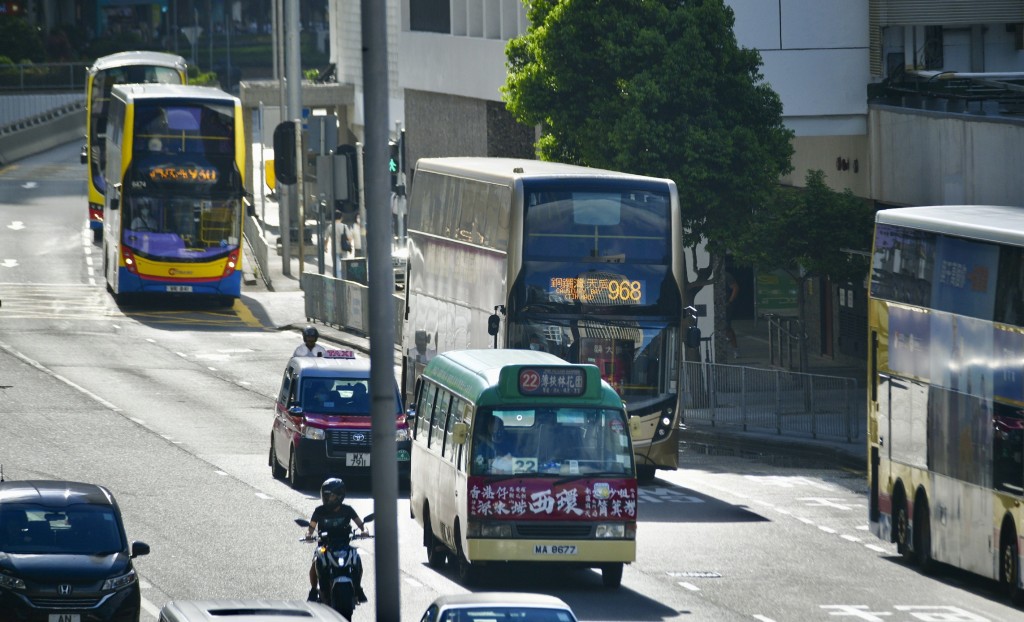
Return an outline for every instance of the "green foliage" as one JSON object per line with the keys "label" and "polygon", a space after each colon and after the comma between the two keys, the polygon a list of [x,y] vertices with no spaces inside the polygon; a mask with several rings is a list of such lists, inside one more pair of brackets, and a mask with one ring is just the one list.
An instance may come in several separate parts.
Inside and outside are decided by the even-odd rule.
{"label": "green foliage", "polygon": [[734,248],[734,256],[738,262],[766,271],[782,268],[799,280],[817,277],[828,277],[838,282],[862,279],[869,265],[863,256],[854,255],[843,249],[863,250],[871,248],[874,213],[871,203],[857,197],[848,189],[843,192],[836,192],[827,186],[823,170],[809,171],[806,180],[806,188],[800,189],[780,187],[764,208],[757,210],[752,222]]}
{"label": "green foliage", "polygon": [[46,60],[42,37],[38,29],[30,25],[26,19],[15,17],[6,16],[0,18],[0,55],[9,57],[19,63],[38,63]]}
{"label": "green foliage", "polygon": [[216,72],[202,72],[197,67],[189,66],[188,75],[188,83],[192,85],[201,86],[207,86],[220,87],[218,75]]}
{"label": "green foliage", "polygon": [[[530,30],[507,44],[508,77],[502,93],[508,109],[518,121],[543,127],[538,149],[541,158],[670,178],[677,182],[688,245],[705,240],[711,253],[719,258],[734,245],[738,234],[752,219],[754,206],[762,205],[777,185],[780,176],[791,171],[792,134],[782,123],[782,104],[776,93],[763,81],[759,52],[738,46],[733,31],[734,13],[722,0],[535,0],[529,4]],[[698,279],[709,278],[715,267],[690,266],[700,271]]]}

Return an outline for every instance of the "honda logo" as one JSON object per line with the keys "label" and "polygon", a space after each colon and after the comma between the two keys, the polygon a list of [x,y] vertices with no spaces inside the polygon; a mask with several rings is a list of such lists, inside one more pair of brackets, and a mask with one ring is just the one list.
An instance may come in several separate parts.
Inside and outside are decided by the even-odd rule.
{"label": "honda logo", "polygon": [[61,596],[70,596],[72,592],[72,586],[69,584],[60,584],[58,587],[58,591]]}

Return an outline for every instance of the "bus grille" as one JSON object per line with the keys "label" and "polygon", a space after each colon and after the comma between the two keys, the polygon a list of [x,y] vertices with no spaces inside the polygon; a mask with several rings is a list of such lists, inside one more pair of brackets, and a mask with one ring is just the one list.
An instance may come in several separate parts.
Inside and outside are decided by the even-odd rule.
{"label": "bus grille", "polygon": [[590,524],[584,523],[516,523],[516,529],[518,536],[525,538],[543,538],[547,539],[568,538],[584,539],[592,537],[592,528]]}

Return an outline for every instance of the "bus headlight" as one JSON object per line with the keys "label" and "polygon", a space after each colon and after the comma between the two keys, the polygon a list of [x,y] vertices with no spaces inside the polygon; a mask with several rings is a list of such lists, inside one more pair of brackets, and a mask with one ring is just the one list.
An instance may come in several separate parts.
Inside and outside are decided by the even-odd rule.
{"label": "bus headlight", "polygon": [[302,435],[306,438],[314,440],[324,440],[325,436],[325,432],[323,429],[311,427],[304,426],[302,430]]}
{"label": "bus headlight", "polygon": [[508,523],[490,523],[470,522],[467,531],[467,537],[480,538],[512,538],[512,525]]}
{"label": "bus headlight", "polygon": [[599,539],[610,538],[621,539],[625,537],[625,525],[622,523],[615,523],[607,524],[599,523],[596,527],[595,537]]}

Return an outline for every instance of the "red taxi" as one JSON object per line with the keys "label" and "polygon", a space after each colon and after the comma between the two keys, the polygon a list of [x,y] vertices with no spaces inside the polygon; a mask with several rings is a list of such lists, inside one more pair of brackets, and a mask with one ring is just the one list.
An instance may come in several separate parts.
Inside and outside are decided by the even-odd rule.
{"label": "red taxi", "polygon": [[[269,453],[269,464],[275,478],[286,478],[292,487],[299,487],[315,478],[321,480],[328,475],[370,475],[372,438],[369,388],[370,376],[370,360],[356,358],[353,350],[328,350],[324,357],[292,357],[286,367],[277,399]],[[410,459],[410,435],[396,382],[395,386],[397,458],[400,476],[408,478]]]}

